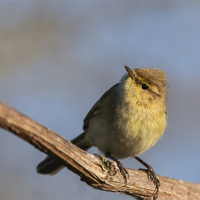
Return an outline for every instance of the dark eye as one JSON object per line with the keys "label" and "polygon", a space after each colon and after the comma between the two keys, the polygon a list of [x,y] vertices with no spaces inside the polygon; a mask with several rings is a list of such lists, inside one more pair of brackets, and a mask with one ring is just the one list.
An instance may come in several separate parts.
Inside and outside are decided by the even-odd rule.
{"label": "dark eye", "polygon": [[144,90],[146,90],[150,87],[146,84],[142,84],[142,89]]}

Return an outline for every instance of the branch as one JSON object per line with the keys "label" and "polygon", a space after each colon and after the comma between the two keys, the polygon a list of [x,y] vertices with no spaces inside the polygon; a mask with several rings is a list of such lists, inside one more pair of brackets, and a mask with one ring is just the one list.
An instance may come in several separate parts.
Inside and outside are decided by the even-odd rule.
{"label": "branch", "polygon": [[[41,151],[47,154],[53,158],[59,161],[69,169],[80,176],[82,181],[95,188],[98,189],[120,193],[133,196],[137,196],[146,199],[151,199],[151,198],[155,191],[155,187],[152,181],[148,179],[147,175],[144,171],[128,169],[129,177],[127,184],[124,184],[124,180],[118,169],[114,161],[106,161],[98,156],[92,155],[80,149],[65,139],[54,132],[13,108],[1,102],[0,103],[0,127],[6,129],[25,140]],[[158,176],[161,183],[160,189],[158,195],[158,199],[200,199],[200,185],[198,184],[192,183],[160,176]]]}

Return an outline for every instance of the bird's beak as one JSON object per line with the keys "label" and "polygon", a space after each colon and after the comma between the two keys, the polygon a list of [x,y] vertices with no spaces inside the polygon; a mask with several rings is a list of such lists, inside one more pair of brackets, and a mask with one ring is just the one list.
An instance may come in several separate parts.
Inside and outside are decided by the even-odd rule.
{"label": "bird's beak", "polygon": [[124,66],[128,73],[132,79],[135,79],[135,75],[134,75],[132,70],[127,66]]}

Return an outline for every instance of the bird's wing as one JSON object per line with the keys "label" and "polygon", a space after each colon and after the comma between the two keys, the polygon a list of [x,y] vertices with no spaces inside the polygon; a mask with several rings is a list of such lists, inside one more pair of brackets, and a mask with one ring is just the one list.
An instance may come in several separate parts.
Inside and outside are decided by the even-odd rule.
{"label": "bird's wing", "polygon": [[101,113],[101,109],[100,108],[102,107],[103,103],[107,97],[111,94],[114,89],[115,91],[119,83],[118,83],[113,86],[101,96],[101,97],[94,105],[90,110],[84,119],[83,123],[84,121],[83,129],[86,130],[89,126],[90,119],[94,117],[94,116],[99,114]]}

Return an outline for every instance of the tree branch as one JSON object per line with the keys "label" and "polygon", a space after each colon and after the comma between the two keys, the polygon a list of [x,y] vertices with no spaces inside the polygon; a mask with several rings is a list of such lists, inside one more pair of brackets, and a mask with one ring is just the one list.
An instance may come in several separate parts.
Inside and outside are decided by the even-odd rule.
{"label": "tree branch", "polygon": [[[0,127],[6,129],[25,140],[54,159],[59,161],[69,169],[80,176],[82,181],[95,188],[98,189],[120,193],[133,196],[137,196],[146,199],[150,199],[155,192],[155,187],[152,181],[148,179],[147,175],[144,171],[128,169],[129,177],[127,184],[124,184],[124,180],[118,169],[114,161],[109,161],[98,156],[92,155],[80,149],[65,139],[54,132],[13,108],[1,102],[0,103]],[[158,199],[200,199],[200,185],[193,183],[183,181],[160,176],[158,176],[161,183],[160,189],[158,195]]]}

